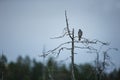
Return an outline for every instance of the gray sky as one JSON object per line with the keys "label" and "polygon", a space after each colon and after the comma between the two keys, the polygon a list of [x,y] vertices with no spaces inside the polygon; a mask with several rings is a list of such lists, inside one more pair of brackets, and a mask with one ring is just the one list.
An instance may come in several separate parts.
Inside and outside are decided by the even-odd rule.
{"label": "gray sky", "polygon": [[[35,59],[41,60],[38,56],[42,51],[44,44],[46,47],[46,51],[54,48],[60,43],[61,43],[67,40],[65,39],[55,40],[51,40],[50,37],[61,35],[62,31],[66,27],[65,22],[64,11],[67,10],[68,17],[70,26],[75,28],[76,32],[79,28],[81,28],[83,32],[83,36],[90,39],[99,39],[99,40],[111,42],[111,46],[119,49],[120,47],[120,35],[119,37],[120,31],[120,1],[118,0],[0,0],[0,51],[2,52],[3,49],[5,55],[7,56],[9,60],[15,60],[19,54],[23,56],[28,55],[32,58],[37,58]],[[83,55],[82,50],[76,57],[75,59],[76,63],[80,63],[89,62],[93,61],[95,56],[92,54],[84,54]],[[119,52],[111,51],[111,55],[113,62],[115,62],[117,66],[120,66],[120,56]],[[68,54],[61,54],[60,59],[60,60],[65,59]]]}

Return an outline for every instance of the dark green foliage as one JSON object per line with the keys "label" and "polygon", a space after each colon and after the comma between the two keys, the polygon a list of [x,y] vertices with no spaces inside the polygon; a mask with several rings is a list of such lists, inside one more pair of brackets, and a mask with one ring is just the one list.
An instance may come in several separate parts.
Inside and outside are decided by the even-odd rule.
{"label": "dark green foliage", "polygon": [[34,80],[42,80],[42,74],[43,64],[39,62],[36,62],[36,60],[33,60],[33,66],[31,72],[31,79]]}
{"label": "dark green foliage", "polygon": [[5,55],[0,55],[0,79],[6,79],[7,69],[7,59]]}
{"label": "dark green foliage", "polygon": [[92,65],[88,64],[83,64],[85,65],[79,65],[79,69],[78,69],[81,77],[80,78],[80,79],[85,80],[95,80],[96,76],[95,78],[96,75],[95,72],[96,74],[95,69]]}
{"label": "dark green foliage", "polygon": [[[2,80],[3,77],[3,80],[67,80],[71,80],[71,70],[70,72],[71,64],[69,68],[67,68],[65,64],[61,65],[58,66],[58,64],[53,58],[49,58],[46,65],[42,65],[44,64],[40,62],[38,62],[34,59],[35,60],[32,60],[27,56],[24,58],[20,56],[18,57],[16,62],[11,62],[7,63],[7,58],[4,55],[0,56],[0,80]],[[74,66],[75,68],[75,76],[76,80],[97,80],[96,76],[97,72],[95,71],[95,67],[89,64],[84,64],[80,65],[76,65]],[[120,80],[120,69],[116,69],[111,72],[112,73],[106,74],[104,72],[104,77],[103,75],[102,80]],[[44,75],[44,79],[43,78]],[[44,69],[46,70],[43,70]]]}
{"label": "dark green foliage", "polygon": [[120,67],[119,70],[114,69],[113,72],[112,71],[109,75],[109,80],[120,80]]}

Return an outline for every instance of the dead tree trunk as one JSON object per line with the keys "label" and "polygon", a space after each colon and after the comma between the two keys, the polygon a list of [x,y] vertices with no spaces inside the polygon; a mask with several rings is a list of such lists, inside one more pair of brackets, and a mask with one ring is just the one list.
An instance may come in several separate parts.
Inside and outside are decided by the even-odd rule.
{"label": "dead tree trunk", "polygon": [[71,71],[72,69],[72,80],[75,80],[75,76],[74,65],[74,30],[73,28],[72,35],[72,46],[71,53],[71,57],[72,67]]}
{"label": "dead tree trunk", "polygon": [[72,42],[71,45],[71,65],[72,63],[71,70],[72,76],[72,80],[75,80],[75,76],[74,65],[74,37],[75,39],[74,34],[74,29],[73,27],[72,34],[70,33],[68,21],[66,12],[65,10],[65,15],[67,28],[68,35]]}

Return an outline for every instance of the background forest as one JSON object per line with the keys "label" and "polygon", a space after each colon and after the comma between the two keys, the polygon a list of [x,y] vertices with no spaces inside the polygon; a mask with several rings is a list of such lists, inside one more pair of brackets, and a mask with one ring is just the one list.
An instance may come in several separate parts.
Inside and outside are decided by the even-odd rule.
{"label": "background forest", "polygon": [[[41,62],[36,61],[35,59],[31,60],[29,57],[29,56],[24,57],[24,58],[20,56],[19,56],[15,62],[7,62],[7,57],[4,55],[0,55],[0,80],[71,80],[71,70],[70,72],[71,65],[67,66],[65,64],[61,64],[61,65],[52,58],[49,58],[46,64],[45,64]],[[92,65],[87,63],[85,64],[80,64],[75,66],[75,68],[76,80],[96,80],[96,74],[98,73],[96,73],[94,65]],[[120,78],[120,67],[119,69],[115,69],[111,72],[109,73],[105,73],[105,71],[103,76],[102,74],[102,80],[119,80]]]}

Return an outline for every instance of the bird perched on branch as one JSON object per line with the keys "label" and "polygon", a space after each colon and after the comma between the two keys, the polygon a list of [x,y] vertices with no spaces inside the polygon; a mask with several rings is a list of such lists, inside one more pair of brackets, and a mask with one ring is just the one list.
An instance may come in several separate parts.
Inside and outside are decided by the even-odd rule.
{"label": "bird perched on branch", "polygon": [[78,39],[80,42],[82,35],[83,34],[81,29],[79,29],[78,34]]}

